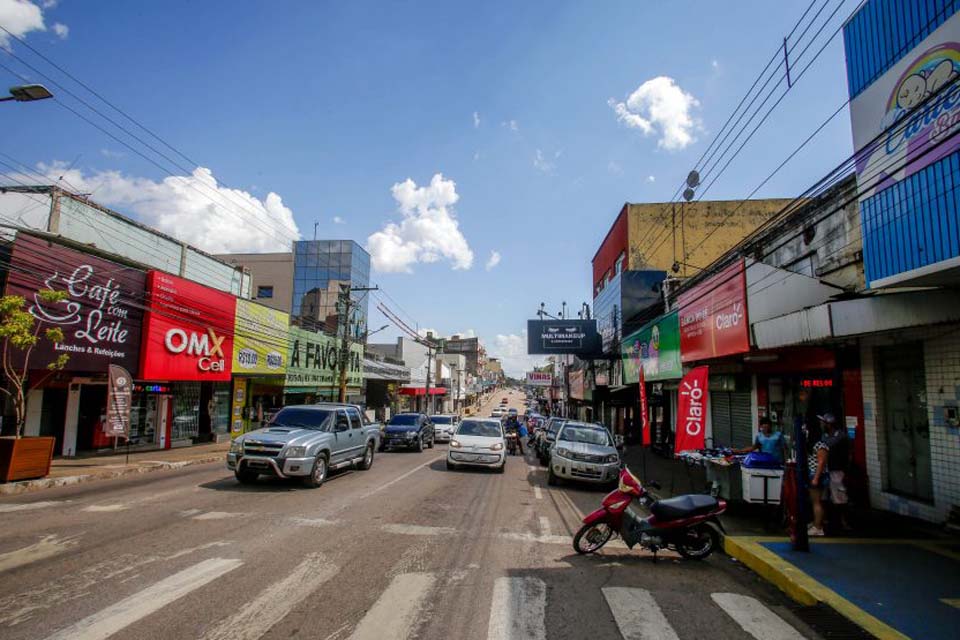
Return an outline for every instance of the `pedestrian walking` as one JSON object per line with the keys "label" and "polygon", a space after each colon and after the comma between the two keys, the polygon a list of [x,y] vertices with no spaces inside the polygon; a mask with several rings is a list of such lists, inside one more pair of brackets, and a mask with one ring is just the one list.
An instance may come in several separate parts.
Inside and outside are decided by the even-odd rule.
{"label": "pedestrian walking", "polygon": [[807,462],[809,477],[808,489],[813,513],[813,521],[808,527],[808,536],[824,536],[823,526],[825,513],[822,502],[828,485],[829,479],[827,463],[829,452],[829,447],[822,439],[822,431],[819,424],[808,426],[807,435]]}
{"label": "pedestrian walking", "polygon": [[849,465],[850,455],[850,441],[846,432],[838,423],[833,413],[826,413],[818,417],[824,432],[824,441],[829,450],[827,464],[829,471],[829,496],[833,513],[839,522],[839,526],[846,531],[850,529],[847,516],[849,502],[845,476]]}

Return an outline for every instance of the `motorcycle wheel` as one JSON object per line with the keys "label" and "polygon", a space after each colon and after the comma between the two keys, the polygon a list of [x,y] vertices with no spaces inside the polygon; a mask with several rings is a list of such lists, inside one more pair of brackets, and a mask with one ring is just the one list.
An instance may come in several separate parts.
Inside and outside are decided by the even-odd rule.
{"label": "motorcycle wheel", "polygon": [[712,527],[705,524],[701,524],[682,533],[675,543],[678,551],[684,558],[702,560],[709,556],[719,545],[719,536],[716,530]]}
{"label": "motorcycle wheel", "polygon": [[582,555],[592,553],[597,551],[605,545],[611,538],[613,534],[613,530],[609,523],[601,521],[583,525],[575,536],[573,542],[573,546],[576,552]]}

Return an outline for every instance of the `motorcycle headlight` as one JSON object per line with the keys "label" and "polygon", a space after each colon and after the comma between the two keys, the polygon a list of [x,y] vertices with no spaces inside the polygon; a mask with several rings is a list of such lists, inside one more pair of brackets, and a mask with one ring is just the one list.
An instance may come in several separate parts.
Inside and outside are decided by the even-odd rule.
{"label": "motorcycle headlight", "polygon": [[298,457],[306,457],[306,446],[288,446],[285,451],[285,457],[289,457],[293,458]]}
{"label": "motorcycle headlight", "polygon": [[560,447],[559,446],[556,450],[557,455],[562,457],[566,457],[570,455],[570,451],[567,449]]}
{"label": "motorcycle headlight", "polygon": [[616,454],[610,454],[605,458],[605,462],[608,463],[616,463],[620,460]]}
{"label": "motorcycle headlight", "polygon": [[450,441],[449,447],[454,448],[461,448],[461,445],[462,446],[460,442],[454,439]]}
{"label": "motorcycle headlight", "polygon": [[499,451],[503,449],[503,444],[501,443],[495,443],[489,448],[493,451]]}
{"label": "motorcycle headlight", "polygon": [[243,445],[242,440],[236,439],[231,442],[229,453],[242,453],[243,449]]}

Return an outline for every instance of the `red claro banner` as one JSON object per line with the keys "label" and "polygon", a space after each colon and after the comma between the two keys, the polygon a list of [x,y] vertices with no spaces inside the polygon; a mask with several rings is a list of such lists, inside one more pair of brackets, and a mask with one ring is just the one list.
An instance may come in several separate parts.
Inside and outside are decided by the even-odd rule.
{"label": "red claro banner", "polygon": [[707,385],[708,381],[708,366],[701,366],[693,369],[686,374],[681,381],[679,389],[679,402],[675,444],[675,452],[703,449],[705,445],[705,432],[708,403]]}
{"label": "red claro banner", "polygon": [[649,416],[648,400],[645,385],[645,380],[643,368],[641,366],[638,371],[639,375],[639,384],[640,406],[642,434],[642,446],[650,446],[651,442],[651,428]]}
{"label": "red claro banner", "polygon": [[691,362],[749,351],[749,329],[746,299],[746,280],[744,263],[741,259],[678,297],[680,333],[681,362]]}
{"label": "red claro banner", "polygon": [[139,379],[163,381],[230,381],[233,352],[233,328],[235,319],[236,301],[234,296],[163,272],[151,271],[147,277],[149,308],[145,315]]}

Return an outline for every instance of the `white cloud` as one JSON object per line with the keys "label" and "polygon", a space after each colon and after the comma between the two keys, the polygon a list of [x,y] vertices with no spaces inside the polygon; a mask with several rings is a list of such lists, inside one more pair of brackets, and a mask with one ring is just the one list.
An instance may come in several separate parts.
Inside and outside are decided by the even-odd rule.
{"label": "white cloud", "polygon": [[342,217],[338,216],[334,216],[332,220],[334,224],[344,224],[347,222]]}
{"label": "white cloud", "polygon": [[501,123],[501,126],[505,127],[515,132],[519,131],[519,126],[516,120],[510,119],[512,120],[505,121]]}
{"label": "white cloud", "polygon": [[501,254],[495,250],[491,250],[490,255],[486,263],[485,268],[487,271],[491,271],[493,269],[498,266],[501,260]]}
{"label": "white cloud", "polygon": [[552,173],[555,167],[555,164],[545,159],[541,150],[540,149],[536,149],[533,165],[537,170],[547,174]]}
{"label": "white cloud", "polygon": [[474,111],[473,114],[473,122],[474,128],[479,128],[479,127],[481,123],[480,117],[478,112]]}
{"label": "white cloud", "polygon": [[[92,193],[91,198],[97,202],[132,214],[141,222],[211,253],[284,251],[289,250],[291,240],[300,236],[291,210],[284,205],[280,196],[272,192],[261,200],[242,190],[232,189],[219,184],[209,169],[198,166],[190,176],[168,177],[158,182],[145,178],[125,175],[118,171],[103,171],[86,174],[77,168],[69,169],[67,163],[56,161],[50,164],[39,163],[37,172],[48,177],[51,181],[84,193]],[[36,176],[17,177],[24,182],[37,183]]]}
{"label": "white cloud", "polygon": [[685,92],[671,77],[659,76],[643,83],[623,102],[618,102],[611,98],[607,102],[617,115],[618,119],[628,127],[640,129],[646,135],[658,135],[658,147],[673,151],[682,149],[696,141],[693,134],[701,128],[700,122],[693,114],[694,109],[699,108],[699,102],[692,94]]}
{"label": "white cloud", "polygon": [[459,223],[453,210],[453,205],[459,200],[455,182],[438,173],[433,176],[429,186],[418,187],[411,178],[393,185],[392,194],[403,217],[399,223],[389,222],[381,229],[368,237],[366,249],[370,252],[374,269],[383,272],[412,272],[412,265],[419,263],[433,263],[445,259],[451,263],[453,269],[470,269],[473,263],[474,255],[459,227]]}
{"label": "white cloud", "polygon": [[647,177],[647,181],[651,183],[653,183],[657,180],[656,179],[654,175],[648,175]]}
{"label": "white cloud", "polygon": [[[0,0],[0,23],[14,36],[22,38],[32,31],[46,31],[41,8],[28,0]],[[11,38],[5,31],[0,31],[0,48],[9,48]]]}
{"label": "white cloud", "polygon": [[508,376],[522,378],[525,372],[531,370],[536,366],[542,366],[545,361],[545,356],[532,356],[527,354],[527,340],[525,329],[520,335],[514,334],[497,334],[488,349],[489,354],[494,357],[500,358],[503,367]]}
{"label": "white cloud", "polygon": [[610,173],[617,176],[623,175],[623,169],[620,164],[612,160],[608,162],[607,168]]}
{"label": "white cloud", "polygon": [[450,335],[458,335],[461,339],[473,338],[477,337],[476,330],[469,328],[464,331],[456,332]]}
{"label": "white cloud", "polygon": [[50,9],[55,8],[58,4],[58,0],[44,0],[40,3],[43,9]]}
{"label": "white cloud", "polygon": [[67,25],[60,23],[54,23],[52,27],[53,31],[59,38],[64,39],[68,38],[69,32],[69,28]]}

